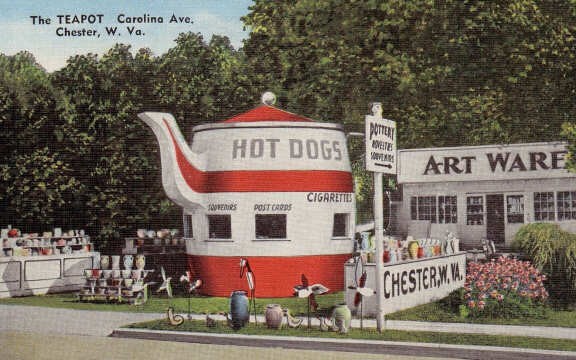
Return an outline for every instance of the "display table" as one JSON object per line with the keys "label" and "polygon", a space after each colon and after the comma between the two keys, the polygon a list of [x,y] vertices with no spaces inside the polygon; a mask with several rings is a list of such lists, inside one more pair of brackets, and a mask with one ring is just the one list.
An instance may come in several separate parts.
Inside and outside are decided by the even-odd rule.
{"label": "display table", "polygon": [[[384,315],[441,299],[464,285],[466,274],[466,252],[458,252],[458,253],[404,261],[396,263],[386,263],[383,267],[383,299]],[[345,296],[347,305],[354,311],[354,299],[357,289],[349,289],[348,286],[354,286],[364,270],[367,274],[366,287],[376,290],[376,263],[368,263],[364,265],[347,262],[344,267],[346,292]],[[377,311],[377,295],[363,298],[363,314],[369,316],[375,316]]]}
{"label": "display table", "polygon": [[37,295],[78,290],[85,282],[83,275],[83,270],[94,267],[94,258],[99,253],[89,252],[77,252],[70,254],[64,254],[33,256],[4,256],[0,257],[0,297],[24,296],[29,295]]}
{"label": "display table", "polygon": [[[127,271],[127,276],[111,277],[107,278],[103,275],[104,271],[99,269],[86,269],[84,273],[85,282],[77,295],[78,301],[88,301],[125,302],[136,305],[141,305],[147,302],[149,295],[149,288],[150,283],[145,282],[145,278],[155,270],[109,270],[110,274],[115,271],[119,273]],[[138,281],[132,276],[138,273]]]}

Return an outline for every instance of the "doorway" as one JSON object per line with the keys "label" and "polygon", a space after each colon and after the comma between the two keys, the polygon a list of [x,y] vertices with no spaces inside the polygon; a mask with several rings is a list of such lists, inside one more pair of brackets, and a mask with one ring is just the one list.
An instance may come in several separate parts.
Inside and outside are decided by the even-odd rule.
{"label": "doorway", "polygon": [[505,239],[504,207],[504,194],[492,194],[486,195],[487,217],[487,238],[495,243],[504,243]]}

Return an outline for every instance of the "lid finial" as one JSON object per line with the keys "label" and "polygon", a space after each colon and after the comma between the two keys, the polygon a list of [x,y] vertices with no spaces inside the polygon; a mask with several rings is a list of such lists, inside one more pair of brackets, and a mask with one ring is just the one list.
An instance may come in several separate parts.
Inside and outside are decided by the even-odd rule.
{"label": "lid finial", "polygon": [[263,104],[268,105],[270,106],[275,104],[276,102],[276,96],[273,92],[267,91],[262,94],[261,101]]}

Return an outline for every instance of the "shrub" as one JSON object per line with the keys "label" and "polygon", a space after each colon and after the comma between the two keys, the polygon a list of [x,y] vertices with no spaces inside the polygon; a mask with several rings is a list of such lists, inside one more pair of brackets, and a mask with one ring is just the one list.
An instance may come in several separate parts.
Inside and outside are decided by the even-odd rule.
{"label": "shrub", "polygon": [[536,267],[546,274],[548,279],[545,284],[550,294],[552,300],[558,305],[564,306],[576,303],[576,235],[562,230],[557,224],[545,223],[534,223],[523,226],[516,234],[513,246],[524,253]]}
{"label": "shrub", "polygon": [[543,283],[546,277],[528,262],[504,257],[498,259],[485,263],[472,262],[468,264],[461,308],[461,315],[472,317],[510,318],[531,317],[536,317],[544,315],[548,294]]}

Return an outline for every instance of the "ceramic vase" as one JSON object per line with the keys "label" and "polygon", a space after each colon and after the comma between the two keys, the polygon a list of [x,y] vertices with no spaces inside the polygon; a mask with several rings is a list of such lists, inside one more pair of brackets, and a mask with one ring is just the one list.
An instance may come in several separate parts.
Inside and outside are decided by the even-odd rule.
{"label": "ceramic vase", "polygon": [[145,256],[140,254],[141,255],[136,255],[135,265],[138,270],[143,270],[145,267]]}
{"label": "ceramic vase", "polygon": [[101,255],[100,260],[100,265],[101,269],[108,269],[110,265],[110,257],[106,255]]}
{"label": "ceramic vase", "polygon": [[112,269],[120,269],[120,256],[118,255],[113,255],[112,257],[111,255],[112,261]]}
{"label": "ceramic vase", "polygon": [[283,310],[279,304],[267,304],[265,314],[265,319],[267,327],[271,329],[280,329],[282,324],[283,316]]}
{"label": "ceramic vase", "polygon": [[123,260],[124,268],[127,270],[131,270],[133,266],[134,259],[133,255],[125,255]]}
{"label": "ceramic vase", "polygon": [[246,323],[249,319],[249,305],[247,296],[245,291],[240,290],[233,291],[230,297],[230,313],[233,330],[237,330],[245,326]]}
{"label": "ceramic vase", "polygon": [[410,256],[411,259],[417,259],[418,255],[418,250],[419,246],[417,242],[415,241],[414,241],[410,243],[409,242],[408,249]]}
{"label": "ceramic vase", "polygon": [[340,333],[347,333],[350,327],[351,323],[351,312],[349,308],[348,308],[346,304],[340,304],[335,307],[332,313],[332,317],[335,326]]}

